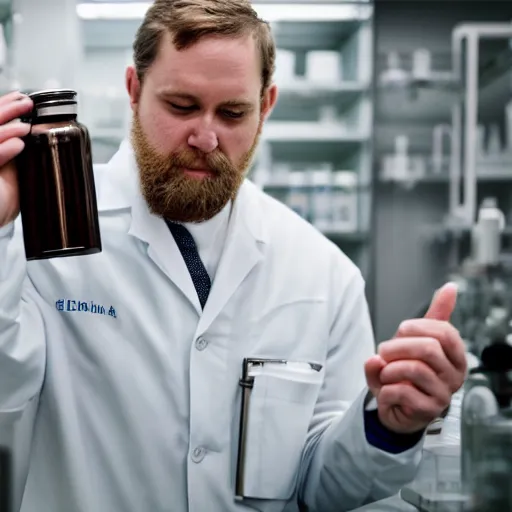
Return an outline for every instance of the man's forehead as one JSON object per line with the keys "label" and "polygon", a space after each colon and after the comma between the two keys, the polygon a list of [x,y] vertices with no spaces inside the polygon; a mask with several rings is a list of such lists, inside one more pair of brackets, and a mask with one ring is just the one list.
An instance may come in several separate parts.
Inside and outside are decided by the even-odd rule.
{"label": "man's forehead", "polygon": [[254,95],[255,91],[259,93],[261,85],[261,65],[253,38],[218,38],[206,37],[184,50],[177,50],[169,39],[160,48],[159,56],[153,66],[155,85],[165,93],[188,93],[196,96],[206,88],[212,92],[216,89],[221,89],[230,97],[240,100]]}

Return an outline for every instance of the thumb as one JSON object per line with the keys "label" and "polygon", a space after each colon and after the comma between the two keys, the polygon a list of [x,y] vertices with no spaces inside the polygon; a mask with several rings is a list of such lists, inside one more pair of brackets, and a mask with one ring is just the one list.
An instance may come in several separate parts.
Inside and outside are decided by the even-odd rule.
{"label": "thumb", "polygon": [[449,321],[456,305],[457,295],[457,285],[454,283],[447,283],[435,293],[429,308],[424,318],[444,321]]}

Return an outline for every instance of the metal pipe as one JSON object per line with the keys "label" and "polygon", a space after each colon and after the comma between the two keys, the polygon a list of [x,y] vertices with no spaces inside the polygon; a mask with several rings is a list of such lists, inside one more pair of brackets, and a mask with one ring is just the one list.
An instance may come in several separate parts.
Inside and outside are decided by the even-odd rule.
{"label": "metal pipe", "polygon": [[470,33],[467,38],[466,92],[465,99],[464,148],[464,216],[466,223],[470,226],[474,223],[476,215],[476,162],[477,158],[476,149],[476,134],[478,122],[478,75],[479,41],[477,33]]}
{"label": "metal pipe", "polygon": [[[457,112],[458,106],[454,110],[454,122],[460,121],[460,130],[454,124],[454,145],[463,144],[463,159],[459,168],[464,174],[464,197],[460,208],[465,221],[471,226],[475,220],[476,212],[476,171],[477,149],[476,139],[478,128],[478,69],[479,47],[479,39],[512,38],[512,23],[466,23],[456,27],[452,34],[452,53],[454,77],[461,86],[465,85],[465,107],[464,132],[462,128],[461,112]],[[450,191],[450,205],[453,214],[457,214],[460,183],[457,179],[456,168],[451,172]],[[463,84],[462,47],[463,40],[467,40],[466,63],[466,78]],[[457,164],[457,155],[461,155],[460,146],[458,153],[456,146],[453,154]],[[458,101],[463,101],[460,97]]]}
{"label": "metal pipe", "polygon": [[453,141],[452,132],[452,126],[447,124],[441,124],[435,126],[433,130],[432,153],[433,170],[435,174],[442,174],[445,151],[444,152],[443,142],[445,138],[448,140],[449,145],[449,149],[447,153],[451,154]]}
{"label": "metal pipe", "polygon": [[458,80],[462,80],[462,41],[473,33],[481,38],[489,39],[496,38],[507,38],[512,37],[512,23],[465,23],[460,25],[456,26],[452,34],[452,54],[454,74]]}
{"label": "metal pipe", "polygon": [[449,213],[451,217],[455,217],[459,215],[461,207],[460,187],[461,177],[461,136],[462,132],[461,103],[458,101],[452,108],[452,141],[450,167],[450,179],[449,202]]}

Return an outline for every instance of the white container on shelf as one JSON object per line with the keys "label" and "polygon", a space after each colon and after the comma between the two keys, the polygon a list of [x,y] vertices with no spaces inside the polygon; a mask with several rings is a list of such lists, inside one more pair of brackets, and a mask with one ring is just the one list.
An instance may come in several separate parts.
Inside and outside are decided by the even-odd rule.
{"label": "white container on shelf", "polygon": [[308,81],[319,83],[337,83],[342,81],[341,57],[339,52],[333,51],[309,51],[306,56],[306,76]]}
{"label": "white container on shelf", "polygon": [[311,201],[311,221],[320,231],[328,230],[331,226],[332,221],[331,216],[332,209],[331,206],[331,189],[332,171],[326,165],[324,169],[310,171],[311,175],[311,184],[312,188]]}
{"label": "white container on shelf", "polygon": [[334,125],[341,126],[341,123],[338,118],[338,112],[336,106],[332,105],[325,105],[320,107],[319,114],[319,123],[323,125]]}
{"label": "white container on shelf", "polygon": [[338,232],[356,232],[358,229],[358,205],[357,174],[352,171],[337,171],[333,173],[331,202],[332,210],[332,217],[331,230]]}
{"label": "white container on shelf", "polygon": [[412,74],[414,79],[421,81],[430,81],[432,72],[431,65],[431,60],[432,60],[430,51],[426,49],[418,49],[413,52],[413,61]]}
{"label": "white container on shelf", "polygon": [[404,180],[410,176],[409,172],[410,162],[408,151],[409,147],[409,138],[405,135],[398,135],[395,139],[395,145],[394,164],[393,177],[398,180]]}
{"label": "white container on shelf", "polygon": [[291,171],[288,176],[288,181],[289,191],[286,200],[286,204],[299,215],[305,219],[309,220],[310,216],[310,199],[309,195],[310,190],[307,173],[302,171]]}
{"label": "white container on shelf", "polygon": [[276,62],[274,78],[275,82],[279,85],[287,85],[296,80],[295,67],[296,57],[295,53],[291,51],[282,49],[276,49]]}

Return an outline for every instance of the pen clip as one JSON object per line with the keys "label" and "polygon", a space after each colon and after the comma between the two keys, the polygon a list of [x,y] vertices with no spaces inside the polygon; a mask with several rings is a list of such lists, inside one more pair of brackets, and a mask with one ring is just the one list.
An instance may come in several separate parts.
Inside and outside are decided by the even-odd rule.
{"label": "pen clip", "polygon": [[244,358],[243,363],[243,373],[242,377],[239,381],[240,386],[247,388],[252,388],[254,384],[254,377],[249,375],[249,369],[254,366],[263,366],[267,363],[280,364],[286,364],[288,360],[282,359],[276,359],[254,358]]}
{"label": "pen clip", "polygon": [[[289,361],[285,359],[269,358],[270,359],[262,358],[244,358],[243,363],[243,373],[242,377],[239,381],[239,384],[243,387],[252,388],[254,384],[254,376],[250,376],[249,373],[250,368],[257,366],[263,366],[266,364],[280,364],[285,365],[289,363]],[[304,363],[303,364],[308,364],[310,368],[315,371],[320,372],[323,368],[322,364],[310,362]]]}

